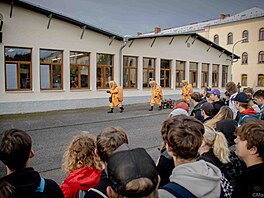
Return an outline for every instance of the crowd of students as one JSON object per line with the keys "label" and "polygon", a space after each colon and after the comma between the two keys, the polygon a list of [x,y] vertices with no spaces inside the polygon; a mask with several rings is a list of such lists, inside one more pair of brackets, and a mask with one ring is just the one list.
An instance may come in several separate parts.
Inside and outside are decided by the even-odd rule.
{"label": "crowd of students", "polygon": [[44,178],[29,165],[29,159],[34,156],[31,137],[25,131],[18,129],[9,129],[0,134],[0,160],[7,166],[7,175],[0,179],[0,197],[30,197],[101,198],[144,197],[149,198],[188,197],[264,197],[264,123],[263,119],[264,90],[259,90],[254,93],[249,87],[242,92],[237,92],[237,86],[232,82],[228,82],[226,88],[225,96],[222,100],[220,91],[216,89],[205,89],[204,95],[194,92],[190,97],[194,107],[190,114],[188,104],[181,100],[176,103],[175,108],[163,122],[160,131],[162,140],[159,159],[155,163],[144,148],[135,148],[130,145],[127,133],[124,129],[117,127],[107,127],[96,137],[88,132],[83,132],[73,138],[65,151],[63,159],[63,166],[68,175],[60,186],[53,180]]}

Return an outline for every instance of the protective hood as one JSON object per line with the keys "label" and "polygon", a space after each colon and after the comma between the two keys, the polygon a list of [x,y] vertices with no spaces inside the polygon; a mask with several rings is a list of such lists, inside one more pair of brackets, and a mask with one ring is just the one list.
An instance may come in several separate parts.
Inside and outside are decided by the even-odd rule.
{"label": "protective hood", "polygon": [[157,83],[155,82],[157,81],[150,81],[149,83],[151,87],[155,87]]}
{"label": "protective hood", "polygon": [[170,181],[175,182],[181,185],[187,189],[191,192],[197,197],[210,198],[215,197],[219,197],[221,192],[220,182],[222,175],[220,170],[215,166],[210,163],[203,161],[205,160],[202,160],[191,163],[188,163],[181,165],[175,167],[170,177]]}
{"label": "protective hood", "polygon": [[91,188],[95,186],[99,183],[101,173],[102,172],[93,167],[84,167],[79,169],[78,169],[68,175],[68,176],[64,181],[61,187],[62,190],[66,198],[67,197],[71,197],[73,195],[77,195],[75,194],[79,192],[79,190],[82,190],[86,191]]}
{"label": "protective hood", "polygon": [[188,84],[188,81],[186,80],[182,80],[182,83],[184,83]]}
{"label": "protective hood", "polygon": [[116,82],[114,81],[109,81],[109,87],[112,89],[116,88],[117,86]]}

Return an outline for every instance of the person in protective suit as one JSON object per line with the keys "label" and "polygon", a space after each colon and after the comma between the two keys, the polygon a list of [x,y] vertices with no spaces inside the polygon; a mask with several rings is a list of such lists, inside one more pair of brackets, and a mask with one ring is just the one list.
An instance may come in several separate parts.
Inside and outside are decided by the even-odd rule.
{"label": "person in protective suit", "polygon": [[182,97],[190,106],[190,98],[193,91],[192,90],[192,85],[187,82],[189,81],[185,80],[182,80],[183,87],[182,88]]}
{"label": "person in protective suit", "polygon": [[153,111],[153,107],[155,103],[157,103],[159,107],[159,110],[162,110],[161,99],[162,101],[163,97],[161,86],[157,85],[158,84],[154,81],[150,81],[149,83],[151,88],[152,96],[152,98],[150,104],[151,107],[150,107],[149,111]]}
{"label": "person in protective suit", "polygon": [[115,81],[110,81],[109,84],[110,90],[107,90],[107,93],[110,93],[111,96],[109,98],[110,106],[109,104],[110,110],[109,109],[108,113],[113,113],[113,109],[116,105],[119,109],[120,107],[120,112],[121,114],[124,110],[124,107],[118,102],[122,102],[123,100],[123,92],[122,87],[118,86],[117,85]]}

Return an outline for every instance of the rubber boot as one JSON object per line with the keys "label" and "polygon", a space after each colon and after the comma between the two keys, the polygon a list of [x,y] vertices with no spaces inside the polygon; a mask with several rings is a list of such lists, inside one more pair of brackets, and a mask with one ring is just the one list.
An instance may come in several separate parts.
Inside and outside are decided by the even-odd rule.
{"label": "rubber boot", "polygon": [[153,111],[153,106],[151,106],[149,110],[149,111]]}
{"label": "rubber boot", "polygon": [[124,107],[122,105],[120,108],[120,112],[121,114],[124,110]]}
{"label": "rubber boot", "polygon": [[112,108],[106,113],[113,113],[113,108]]}
{"label": "rubber boot", "polygon": [[158,110],[162,110],[162,106],[159,106]]}

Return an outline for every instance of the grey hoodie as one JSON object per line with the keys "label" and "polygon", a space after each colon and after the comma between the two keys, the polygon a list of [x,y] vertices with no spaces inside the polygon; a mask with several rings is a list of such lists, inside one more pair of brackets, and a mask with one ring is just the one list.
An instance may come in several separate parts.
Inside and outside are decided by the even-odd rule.
{"label": "grey hoodie", "polygon": [[[220,181],[222,176],[221,172],[217,167],[210,163],[203,161],[205,160],[201,160],[195,162],[179,165],[174,168],[170,177],[170,181],[177,183],[184,187],[197,197],[210,198],[219,198],[221,193],[221,186]],[[159,188],[159,198],[167,198],[174,197],[172,194],[165,190]]]}

